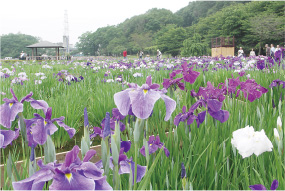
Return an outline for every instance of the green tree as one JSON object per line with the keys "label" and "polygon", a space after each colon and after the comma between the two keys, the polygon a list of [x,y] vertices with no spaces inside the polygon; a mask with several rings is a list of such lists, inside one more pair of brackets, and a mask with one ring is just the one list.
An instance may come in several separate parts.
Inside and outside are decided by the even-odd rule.
{"label": "green tree", "polygon": [[27,48],[26,47],[26,46],[34,44],[38,42],[40,38],[29,35],[18,33],[19,34],[14,34],[10,33],[10,34],[0,36],[1,40],[1,48],[0,50],[1,54],[1,58],[10,57],[17,58],[21,55],[20,54],[22,51],[30,55],[31,55],[31,49]]}
{"label": "green tree", "polygon": [[255,38],[259,45],[259,54],[261,54],[261,47],[263,47],[266,41],[279,39],[281,38],[282,40],[284,33],[284,19],[283,21],[275,15],[271,14],[272,15],[259,15],[250,19],[250,26],[249,31],[253,34],[251,38]]}
{"label": "green tree", "polygon": [[158,47],[162,53],[167,53],[172,55],[173,56],[177,56],[180,52],[181,47],[183,46],[183,42],[186,38],[187,36],[186,31],[184,28],[180,27],[176,28],[172,28],[170,29],[162,35],[163,36],[158,37],[157,42],[156,41]]}
{"label": "green tree", "polygon": [[201,42],[201,36],[199,34],[195,33],[192,38],[189,38],[183,41],[183,48],[181,50],[181,55],[184,56],[201,56],[206,54],[207,52],[207,44]]}

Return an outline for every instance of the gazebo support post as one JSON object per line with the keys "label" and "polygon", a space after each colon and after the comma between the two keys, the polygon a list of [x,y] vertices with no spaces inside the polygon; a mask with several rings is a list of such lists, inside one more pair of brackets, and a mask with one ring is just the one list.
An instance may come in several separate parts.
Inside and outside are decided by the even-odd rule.
{"label": "gazebo support post", "polygon": [[32,61],[34,58],[34,48],[32,48]]}
{"label": "gazebo support post", "polygon": [[59,55],[60,57],[59,52],[59,48],[57,48],[58,50],[58,61],[59,59]]}
{"label": "gazebo support post", "polygon": [[36,49],[36,61],[37,59],[37,47]]}

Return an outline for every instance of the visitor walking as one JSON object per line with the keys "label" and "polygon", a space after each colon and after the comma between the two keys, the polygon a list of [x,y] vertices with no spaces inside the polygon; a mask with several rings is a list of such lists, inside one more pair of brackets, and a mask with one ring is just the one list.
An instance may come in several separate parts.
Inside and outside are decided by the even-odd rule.
{"label": "visitor walking", "polygon": [[162,58],[162,54],[158,48],[157,50],[157,59],[160,60]]}
{"label": "visitor walking", "polygon": [[255,51],[252,49],[250,53],[250,56],[256,56]]}
{"label": "visitor walking", "polygon": [[127,59],[127,50],[125,50],[124,49],[123,54],[124,59]]}
{"label": "visitor walking", "polygon": [[269,48],[268,44],[265,45],[266,51],[266,55],[267,57],[270,56],[270,46]]}
{"label": "visitor walking", "polygon": [[273,44],[271,44],[270,52],[270,56],[273,58],[274,58],[275,50],[275,48]]}

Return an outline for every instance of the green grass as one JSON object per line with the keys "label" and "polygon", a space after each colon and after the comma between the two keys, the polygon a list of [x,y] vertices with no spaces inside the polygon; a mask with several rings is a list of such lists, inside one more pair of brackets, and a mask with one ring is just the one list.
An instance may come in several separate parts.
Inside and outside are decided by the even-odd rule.
{"label": "green grass", "polygon": [[[173,97],[177,103],[177,107],[169,121],[164,122],[165,108],[164,102],[160,99],[155,105],[152,117],[148,118],[148,135],[159,135],[161,140],[169,150],[171,155],[167,158],[163,153],[153,169],[153,173],[147,182],[149,183],[146,189],[156,189],[165,190],[182,189],[181,170],[181,162],[185,163],[187,181],[192,183],[194,190],[243,190],[254,184],[263,184],[270,189],[271,182],[276,178],[279,182],[279,189],[285,189],[285,154],[279,155],[274,139],[273,130],[276,126],[277,116],[282,115],[283,127],[285,123],[284,107],[285,101],[280,102],[282,107],[278,108],[280,93],[285,94],[284,90],[280,87],[273,88],[271,96],[271,89],[259,99],[251,103],[242,97],[232,99],[227,97],[223,103],[223,110],[229,111],[231,117],[224,123],[220,123],[207,114],[206,119],[198,129],[195,121],[190,127],[191,131],[181,123],[177,128],[173,124],[173,120],[185,104],[188,110],[195,101],[189,93],[193,89],[197,92],[200,86],[205,87],[208,80],[215,86],[224,81],[232,75],[236,78],[239,75],[231,70],[219,70],[213,73],[210,66],[204,81],[202,69],[198,69],[201,73],[194,84],[186,84],[187,91],[176,90]],[[128,88],[119,82],[111,83],[101,82],[106,71],[111,70],[111,75],[105,79],[115,78],[118,74],[122,75],[124,80],[142,85],[148,75],[152,75],[152,82],[161,84],[164,78],[169,78],[169,70],[152,71],[148,69],[132,70],[123,70],[101,69],[97,73],[93,70],[79,66],[73,70],[69,68],[75,67],[74,62],[69,64],[54,64],[52,69],[42,69],[42,65],[35,63],[31,65],[20,62],[16,69],[16,75],[22,71],[26,72],[30,80],[25,82],[23,86],[17,84],[11,85],[12,76],[6,79],[1,78],[1,92],[5,92],[7,96],[1,96],[1,100],[5,97],[11,97],[8,89],[12,88],[19,100],[31,91],[34,93],[33,98],[39,100],[45,100],[53,110],[52,118],[65,116],[64,122],[71,127],[75,128],[77,132],[74,138],[70,140],[68,134],[61,128],[52,136],[56,147],[62,150],[70,150],[75,144],[80,144],[80,140],[83,134],[83,111],[86,106],[91,126],[99,126],[106,113],[115,108],[113,97],[115,93]],[[273,151],[264,153],[258,157],[254,155],[244,159],[238,153],[234,154],[231,143],[232,132],[248,125],[253,126],[255,130],[263,129],[274,146]],[[269,84],[276,79],[285,80],[285,71],[275,67],[276,74],[255,70],[247,71],[256,82],[269,89]],[[69,85],[58,81],[53,75],[63,69],[67,69],[72,75],[85,77],[83,81]],[[37,111],[30,107],[29,103],[24,102],[24,117],[28,119],[32,118],[34,112],[43,115],[43,111]],[[34,79],[39,79],[33,73],[42,72],[48,77],[39,85],[34,85]],[[16,152],[17,143],[2,150],[3,158],[8,157],[8,151]],[[128,189],[128,175],[121,175],[122,189]],[[120,137],[124,140],[132,139],[131,133],[126,130]],[[138,164],[146,166],[146,159],[139,153]],[[142,78],[135,78],[131,75],[137,72],[144,73]],[[13,63],[2,63],[2,68],[10,68]],[[134,157],[134,144],[127,154]],[[150,161],[155,161],[158,153],[151,155]],[[109,175],[108,182],[112,185],[113,177]],[[5,184],[4,189],[12,189],[11,185]],[[176,131],[166,136],[165,131]],[[97,139],[92,144],[99,144],[101,140]],[[272,108],[272,99],[274,99],[276,107]],[[37,146],[37,157],[41,151]],[[21,145],[21,137],[16,141]],[[242,81],[246,81],[246,77],[241,77]],[[27,173],[21,176],[22,180]],[[29,158],[28,153],[24,159]],[[18,125],[14,121],[13,126]],[[133,122],[129,125],[133,128]],[[143,146],[141,141],[139,147]]]}

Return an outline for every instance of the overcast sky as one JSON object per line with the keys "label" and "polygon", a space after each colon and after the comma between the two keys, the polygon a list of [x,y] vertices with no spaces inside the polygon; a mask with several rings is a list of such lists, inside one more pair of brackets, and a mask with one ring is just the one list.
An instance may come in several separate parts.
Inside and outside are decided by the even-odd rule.
{"label": "overcast sky", "polygon": [[102,1],[94,0],[50,0],[46,1],[40,0],[29,0],[25,1],[21,0],[1,0],[0,23],[0,35],[11,33],[21,33],[39,37],[50,42],[62,42],[62,38],[64,31],[64,14],[66,9],[68,14],[69,33],[70,43],[74,44],[78,41],[78,37],[85,32],[90,31],[94,32],[97,28],[104,27],[108,25],[116,25],[133,16],[145,13],[148,10],[152,8],[164,8],[175,12],[181,8],[187,6],[191,0],[100,0]]}

